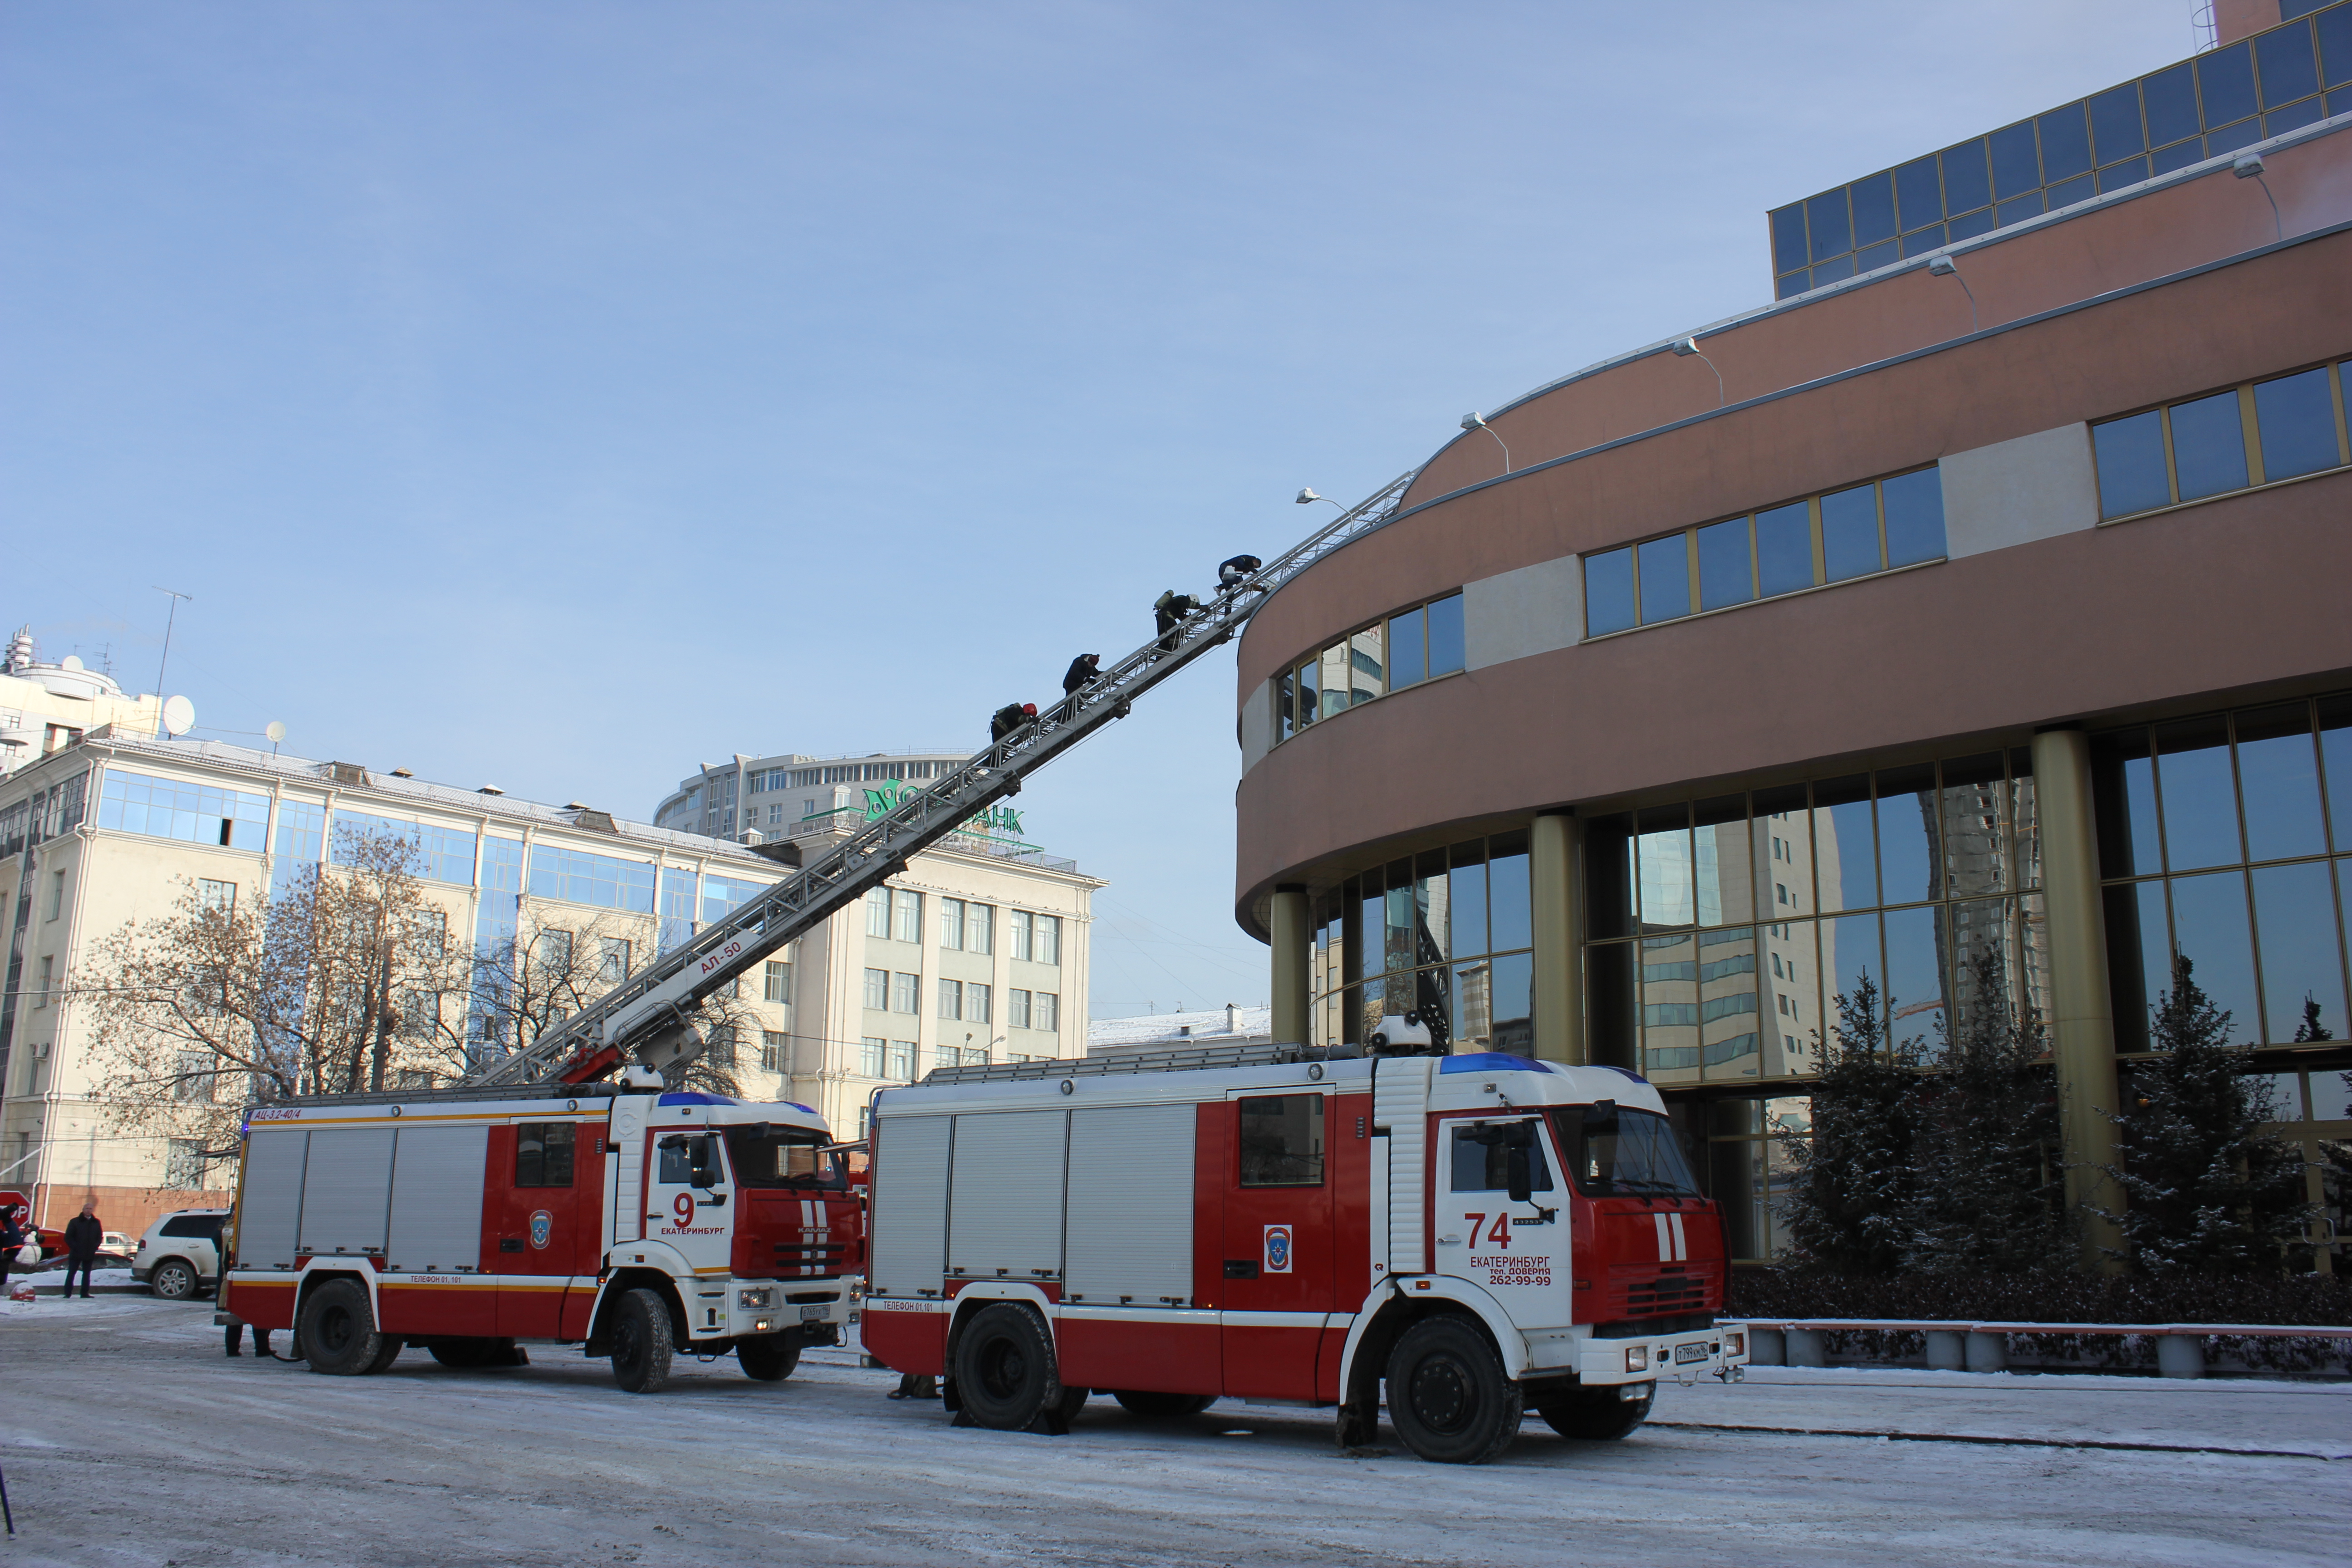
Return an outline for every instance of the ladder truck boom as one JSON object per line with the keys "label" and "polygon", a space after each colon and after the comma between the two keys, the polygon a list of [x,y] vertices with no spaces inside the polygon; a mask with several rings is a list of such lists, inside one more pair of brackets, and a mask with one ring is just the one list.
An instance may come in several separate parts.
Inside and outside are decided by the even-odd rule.
{"label": "ladder truck boom", "polygon": [[692,1016],[704,999],[905,868],[908,861],[992,805],[1019,792],[1025,778],[1130,710],[1135,700],[1234,635],[1275,589],[1350,539],[1389,521],[1418,470],[1402,475],[1239,583],[1208,599],[1175,630],[1169,647],[1157,637],[1098,673],[1096,679],[922,792],[914,795],[722,921],[712,922],[529,1047],[484,1067],[463,1081],[473,1088],[593,1082],[628,1060],[659,1070],[693,1059],[705,1047]]}

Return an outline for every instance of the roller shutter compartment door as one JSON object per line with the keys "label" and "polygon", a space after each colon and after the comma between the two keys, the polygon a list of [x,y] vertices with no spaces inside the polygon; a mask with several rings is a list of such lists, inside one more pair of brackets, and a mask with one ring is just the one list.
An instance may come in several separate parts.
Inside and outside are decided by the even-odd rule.
{"label": "roller shutter compartment door", "polygon": [[1071,1113],[1069,1169],[1076,1174],[1068,1192],[1066,1299],[1094,1304],[1189,1302],[1192,1290],[1193,1178],[1198,1114],[1192,1103],[1175,1105],[1076,1110]]}
{"label": "roller shutter compartment door", "polygon": [[450,1272],[478,1264],[488,1130],[479,1125],[457,1127],[414,1127],[399,1129],[393,1179],[387,1268],[394,1272]]}
{"label": "roller shutter compartment door", "polygon": [[311,1131],[297,1249],[309,1256],[381,1253],[386,1244],[394,1134],[392,1129],[323,1129]]}
{"label": "roller shutter compartment door", "polygon": [[237,1226],[238,1266],[247,1268],[291,1268],[295,1258],[297,1226],[301,1205],[306,1150],[310,1132],[300,1129],[280,1131],[257,1129],[248,1136]]}
{"label": "roller shutter compartment door", "polygon": [[945,1265],[949,1166],[952,1118],[940,1115],[887,1118],[878,1123],[873,1173],[870,1292],[886,1296],[912,1296],[922,1289],[937,1293],[941,1289]]}
{"label": "roller shutter compartment door", "polygon": [[1059,1277],[1063,1267],[1062,1236],[1067,1112],[1057,1110],[958,1114],[955,1126],[948,1266],[950,1272],[971,1278],[1007,1278],[1032,1280]]}

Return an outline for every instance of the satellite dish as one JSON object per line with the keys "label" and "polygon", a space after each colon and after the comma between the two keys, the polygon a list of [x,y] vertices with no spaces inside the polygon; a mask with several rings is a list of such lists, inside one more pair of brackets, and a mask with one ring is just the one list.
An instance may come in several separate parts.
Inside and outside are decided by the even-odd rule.
{"label": "satellite dish", "polygon": [[282,742],[287,733],[286,727],[282,721],[272,721],[265,728],[265,736],[275,745]]}
{"label": "satellite dish", "polygon": [[165,700],[162,707],[162,723],[166,733],[175,738],[188,732],[194,726],[195,714],[193,705],[185,696],[174,695]]}

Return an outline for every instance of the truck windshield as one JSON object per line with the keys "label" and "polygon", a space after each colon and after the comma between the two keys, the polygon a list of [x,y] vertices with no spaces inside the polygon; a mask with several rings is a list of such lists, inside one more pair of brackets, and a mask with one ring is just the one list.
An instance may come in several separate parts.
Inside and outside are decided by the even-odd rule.
{"label": "truck windshield", "polygon": [[1665,1117],[1650,1111],[1619,1107],[1597,1115],[1593,1107],[1571,1107],[1554,1109],[1555,1125],[1578,1191],[1589,1196],[1701,1196],[1689,1165]]}
{"label": "truck windshield", "polygon": [[830,1141],[817,1131],[762,1124],[726,1128],[725,1138],[738,1184],[744,1187],[844,1189],[848,1185],[845,1152],[823,1147]]}

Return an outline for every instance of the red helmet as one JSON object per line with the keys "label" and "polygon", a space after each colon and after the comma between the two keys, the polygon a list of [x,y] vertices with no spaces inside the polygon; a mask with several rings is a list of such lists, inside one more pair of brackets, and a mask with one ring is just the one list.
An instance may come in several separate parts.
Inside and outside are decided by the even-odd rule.
{"label": "red helmet", "polygon": [[1034,717],[1037,712],[1036,706],[1033,703],[1024,703],[1022,710],[1024,716]]}

